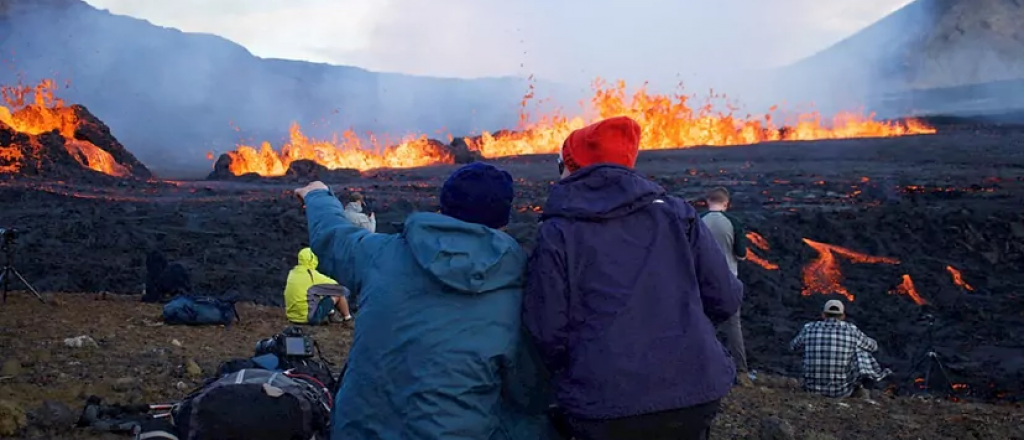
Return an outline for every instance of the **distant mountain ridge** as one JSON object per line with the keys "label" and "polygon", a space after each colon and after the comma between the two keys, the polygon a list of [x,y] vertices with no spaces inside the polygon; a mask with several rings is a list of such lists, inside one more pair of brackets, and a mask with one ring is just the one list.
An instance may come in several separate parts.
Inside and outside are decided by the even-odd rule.
{"label": "distant mountain ridge", "polygon": [[[887,94],[966,87],[970,90],[990,90],[1000,105],[1006,104],[1007,98],[1000,87],[976,87],[985,84],[1011,84],[1024,78],[1024,0],[917,0],[840,42],[783,70],[782,74],[804,84],[814,84],[813,89],[842,89],[851,94]],[[1020,105],[1024,109],[1024,95],[1020,95]],[[1020,88],[1016,86],[1010,90],[1017,94]],[[989,98],[974,96],[975,100]]]}
{"label": "distant mountain ridge", "polygon": [[[515,127],[519,102],[528,87],[524,79],[512,77],[468,80],[435,78],[373,72],[360,68],[255,57],[241,46],[217,36],[183,32],[99,10],[79,0],[0,0],[0,48],[5,58],[13,57],[14,71],[0,71],[0,81],[11,82],[19,72],[31,80],[54,76],[71,81],[71,88],[61,93],[67,102],[84,104],[111,128],[113,132],[138,158],[159,173],[164,169],[196,167],[207,173],[212,165],[206,158],[206,151],[222,152],[233,147],[242,135],[248,141],[269,140],[279,145],[292,121],[300,122],[307,134],[322,135],[347,129],[399,135],[415,132],[441,137],[441,128],[457,136],[474,131]],[[312,123],[326,119],[333,124],[328,128],[311,128]]]}

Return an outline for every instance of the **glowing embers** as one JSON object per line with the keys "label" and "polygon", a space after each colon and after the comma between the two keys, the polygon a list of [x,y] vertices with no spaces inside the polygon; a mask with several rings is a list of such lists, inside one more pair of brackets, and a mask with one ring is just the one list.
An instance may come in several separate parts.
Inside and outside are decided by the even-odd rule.
{"label": "glowing embers", "polygon": [[949,272],[952,278],[953,283],[958,286],[968,291],[973,291],[974,289],[971,285],[967,284],[963,279],[962,274],[959,270],[951,266],[947,265],[946,268],[947,272]]}
{"label": "glowing embers", "polygon": [[[778,270],[779,266],[755,254],[749,246],[746,249],[745,259],[761,267],[766,270]],[[751,244],[763,251],[769,251],[770,247],[766,239],[756,232],[747,232],[746,237]]]}
{"label": "glowing embers", "polygon": [[854,295],[849,292],[847,288],[842,285],[843,277],[838,261],[837,256],[855,264],[888,264],[892,265],[901,264],[898,259],[887,257],[872,256],[841,247],[817,242],[804,238],[803,241],[817,251],[819,255],[816,259],[805,265],[802,272],[804,284],[802,295],[807,296],[814,294],[840,294],[850,301],[854,301]]}
{"label": "glowing embers", "polygon": [[54,93],[56,86],[53,80],[45,79],[35,86],[20,85],[0,87],[4,105],[0,105],[0,122],[18,132],[30,135],[37,135],[57,130],[64,138],[73,138],[78,120],[73,110],[65,105],[63,101],[55,97]]}
{"label": "glowing embers", "polygon": [[909,297],[918,305],[924,305],[928,303],[919,294],[915,286],[911,277],[907,274],[903,274],[901,278],[901,283],[888,293],[893,294],[901,294]]}

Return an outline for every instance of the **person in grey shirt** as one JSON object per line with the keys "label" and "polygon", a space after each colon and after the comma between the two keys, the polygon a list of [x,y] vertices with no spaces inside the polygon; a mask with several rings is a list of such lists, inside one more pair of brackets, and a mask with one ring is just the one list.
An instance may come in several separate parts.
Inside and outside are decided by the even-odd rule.
{"label": "person in grey shirt", "polygon": [[[730,193],[725,187],[715,187],[707,193],[706,198],[709,210],[701,216],[702,220],[711,232],[726,258],[728,266],[734,276],[738,274],[738,261],[745,259],[746,251],[746,237],[742,226],[737,220],[726,214],[730,200]],[[727,347],[730,351],[736,365],[737,379],[741,386],[751,386],[746,359],[744,342],[742,331],[740,312],[738,312],[719,326],[719,330],[724,333]]]}

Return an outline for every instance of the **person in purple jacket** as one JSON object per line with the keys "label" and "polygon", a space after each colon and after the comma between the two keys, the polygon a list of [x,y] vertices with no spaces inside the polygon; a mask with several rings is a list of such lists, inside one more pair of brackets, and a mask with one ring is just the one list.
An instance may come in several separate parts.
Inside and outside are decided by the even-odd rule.
{"label": "person in purple jacket", "polygon": [[557,402],[576,440],[646,439],[706,439],[718,410],[720,401],[730,390],[735,380],[735,365],[716,337],[715,327],[739,311],[744,287],[730,271],[720,248],[689,202],[667,195],[666,190],[632,170],[639,150],[640,126],[630,118],[617,116],[572,132],[563,145],[558,162],[562,178],[552,189],[544,208],[536,246],[529,261],[524,301],[524,323],[551,374]]}

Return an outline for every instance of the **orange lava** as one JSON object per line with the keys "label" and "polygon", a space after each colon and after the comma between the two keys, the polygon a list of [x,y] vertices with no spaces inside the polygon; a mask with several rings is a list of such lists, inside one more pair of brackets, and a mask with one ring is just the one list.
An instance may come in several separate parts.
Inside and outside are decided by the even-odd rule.
{"label": "orange lava", "polygon": [[[82,166],[114,176],[125,176],[129,171],[119,164],[109,153],[89,142],[74,139],[74,135],[79,121],[73,109],[69,107],[60,99],[55,97],[56,83],[50,79],[45,79],[35,86],[21,85],[0,87],[0,92],[6,105],[0,105],[0,122],[21,133],[35,135],[56,131],[65,139],[65,148]],[[0,158],[15,164],[2,168],[0,172],[17,172],[23,155],[17,146],[0,146]]]}
{"label": "orange lava", "polygon": [[804,238],[804,242],[819,252],[819,257],[805,265],[802,272],[804,287],[801,293],[805,296],[809,296],[815,293],[827,295],[832,294],[838,294],[843,296],[851,302],[856,298],[842,284],[843,277],[836,257],[837,255],[857,264],[900,264],[899,260],[894,258],[874,256],[856,252],[842,247],[817,242]]}
{"label": "orange lava", "polygon": [[[757,255],[748,247],[745,254],[745,259],[767,270],[778,270],[779,266]],[[768,251],[770,247],[766,239],[756,232],[747,232],[746,237],[751,244],[764,251]]]}
{"label": "orange lava", "polygon": [[408,137],[395,144],[380,141],[372,135],[366,142],[350,130],[331,140],[321,140],[309,138],[303,134],[298,124],[293,124],[290,128],[290,140],[282,147],[281,151],[275,151],[268,142],[263,142],[259,149],[249,146],[241,145],[234,151],[227,153],[232,159],[228,170],[235,175],[255,173],[265,176],[283,176],[291,163],[303,159],[312,160],[330,169],[346,168],[364,170],[383,168],[407,168],[454,162],[452,156],[440,145],[430,142],[426,136]]}
{"label": "orange lava", "polygon": [[[737,117],[728,105],[726,111],[718,111],[715,104],[724,100],[725,96],[710,94],[702,104],[694,103],[694,97],[680,93],[665,95],[649,92],[643,87],[629,95],[624,81],[610,84],[598,79],[594,84],[594,91],[589,107],[582,112],[589,117],[570,117],[557,113],[541,116],[532,121],[525,107],[534,96],[532,83],[522,102],[519,131],[494,134],[484,132],[478,140],[470,142],[470,148],[479,152],[485,158],[557,152],[568,133],[596,120],[623,115],[636,119],[643,128],[643,150],[671,149],[698,146],[731,146],[783,140],[808,140],[898,136],[936,133],[935,129],[915,120],[900,123],[876,121],[873,114],[845,112],[826,119],[817,113],[798,114],[785,122],[785,130],[769,115]],[[451,156],[428,144],[425,136],[415,136],[402,139],[395,143],[382,143],[371,137],[366,143],[349,130],[331,141],[313,140],[303,137],[298,126],[292,126],[290,142],[276,152],[267,142],[259,149],[243,145],[228,154],[240,164],[230,167],[234,175],[251,172],[267,176],[282,175],[292,161],[300,159],[314,160],[330,169],[353,168],[364,170],[383,167],[409,167],[452,162]],[[777,112],[773,106],[768,113]]]}
{"label": "orange lava", "polygon": [[950,274],[952,278],[954,284],[963,288],[969,291],[973,291],[975,289],[963,280],[961,272],[957,269],[951,266],[947,265],[946,269]]}
{"label": "orange lava", "polygon": [[747,232],[745,236],[751,244],[760,249],[766,251],[770,250],[770,246],[765,238],[759,234],[755,232]]}
{"label": "orange lava", "polygon": [[751,262],[767,270],[778,270],[779,266],[764,259],[753,253],[751,249],[747,247],[745,256],[746,260]]}
{"label": "orange lava", "polygon": [[908,296],[918,305],[925,305],[928,303],[919,294],[909,274],[903,274],[901,283],[888,293],[893,294],[900,294]]}

